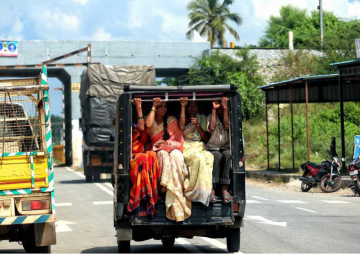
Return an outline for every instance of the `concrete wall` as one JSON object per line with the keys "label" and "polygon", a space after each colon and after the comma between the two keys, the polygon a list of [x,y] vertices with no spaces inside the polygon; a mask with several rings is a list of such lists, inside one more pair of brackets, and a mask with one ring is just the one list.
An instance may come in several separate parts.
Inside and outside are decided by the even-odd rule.
{"label": "concrete wall", "polygon": [[[90,43],[92,46],[92,62],[98,62],[102,64],[113,65],[154,65],[156,69],[163,76],[174,76],[184,72],[193,64],[194,58],[202,58],[205,50],[209,50],[211,45],[207,42],[144,42],[122,41],[19,41],[18,46],[19,57],[14,57],[0,58],[0,65],[40,64],[42,62],[56,57],[86,47]],[[67,116],[71,115],[71,119],[66,119],[66,135],[69,135],[69,130],[72,134],[72,146],[73,152],[69,151],[68,152],[77,166],[82,163],[78,157],[81,152],[81,138],[77,121],[81,116],[80,107],[79,92],[67,91],[65,95],[65,110]],[[72,84],[80,82],[80,77],[85,67],[68,67],[64,69],[70,74]],[[87,63],[87,52],[59,61],[58,63]],[[70,124],[72,127],[70,131]]]}

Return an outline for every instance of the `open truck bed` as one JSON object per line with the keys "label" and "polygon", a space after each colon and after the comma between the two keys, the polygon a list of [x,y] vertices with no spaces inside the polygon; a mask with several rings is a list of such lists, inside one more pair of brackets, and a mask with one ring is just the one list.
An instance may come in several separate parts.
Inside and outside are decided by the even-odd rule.
{"label": "open truck bed", "polygon": [[18,241],[23,243],[24,249],[28,252],[50,252],[50,245],[56,244],[55,227],[54,178],[53,168],[52,147],[48,92],[47,77],[47,70],[44,65],[38,78],[28,79],[0,80],[0,87],[0,240]]}
{"label": "open truck bed", "polygon": [[[117,117],[114,166],[113,176],[114,180],[114,223],[117,234],[119,252],[130,252],[130,240],[141,241],[152,239],[162,240],[165,247],[173,244],[175,238],[180,237],[191,238],[195,236],[203,236],[215,238],[227,238],[228,251],[238,251],[240,247],[240,228],[243,223],[246,202],[245,197],[245,167],[242,134],[242,122],[241,97],[234,86],[225,85],[221,86],[192,86],[170,87],[144,87],[130,86],[125,89],[125,93],[121,95],[117,103]],[[191,216],[183,222],[175,222],[167,219],[166,216],[164,199],[160,200],[157,205],[158,212],[153,219],[147,216],[145,204],[141,204],[137,212],[130,214],[125,210],[128,203],[131,184],[129,175],[130,171],[131,145],[132,98],[142,98],[143,103],[152,101],[153,97],[159,97],[168,102],[177,101],[178,105],[179,98],[187,96],[189,100],[206,101],[210,102],[215,99],[225,96],[229,97],[230,119],[230,142],[232,159],[231,166],[231,183],[230,188],[233,198],[231,203],[225,204],[220,199],[206,207],[199,203],[192,202],[192,209]],[[168,111],[175,108],[168,105]]]}

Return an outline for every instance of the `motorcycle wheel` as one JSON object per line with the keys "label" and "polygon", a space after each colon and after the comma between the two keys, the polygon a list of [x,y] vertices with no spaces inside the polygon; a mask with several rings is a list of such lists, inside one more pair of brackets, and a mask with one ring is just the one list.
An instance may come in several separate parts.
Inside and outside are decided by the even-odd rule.
{"label": "motorcycle wheel", "polygon": [[302,192],[307,192],[313,187],[311,186],[313,185],[309,184],[302,182],[301,184],[301,188]]}
{"label": "motorcycle wheel", "polygon": [[332,184],[330,181],[330,177],[328,176],[325,177],[321,180],[320,185],[321,188],[323,192],[328,193],[336,192],[336,191],[340,189],[342,182],[342,181],[341,177],[336,175],[332,177]]}

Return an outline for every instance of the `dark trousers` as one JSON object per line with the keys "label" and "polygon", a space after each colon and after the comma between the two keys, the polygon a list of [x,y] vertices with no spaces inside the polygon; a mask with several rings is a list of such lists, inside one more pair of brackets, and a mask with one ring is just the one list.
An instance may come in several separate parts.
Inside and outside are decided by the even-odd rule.
{"label": "dark trousers", "polygon": [[216,184],[218,183],[228,185],[230,184],[230,180],[229,175],[231,159],[231,155],[229,150],[225,150],[221,149],[218,151],[210,151],[213,155],[214,156],[213,175],[213,183]]}

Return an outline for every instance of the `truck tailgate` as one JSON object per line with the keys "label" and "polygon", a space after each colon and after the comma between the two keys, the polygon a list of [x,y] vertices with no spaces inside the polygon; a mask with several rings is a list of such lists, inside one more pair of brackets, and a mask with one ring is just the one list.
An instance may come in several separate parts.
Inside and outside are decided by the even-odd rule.
{"label": "truck tailgate", "polygon": [[[32,180],[31,157],[28,155],[17,155],[15,156],[0,156],[0,190],[24,189],[28,188],[32,188]],[[38,155],[34,154],[33,157],[34,181],[34,188],[48,187],[47,156],[45,155]]]}

